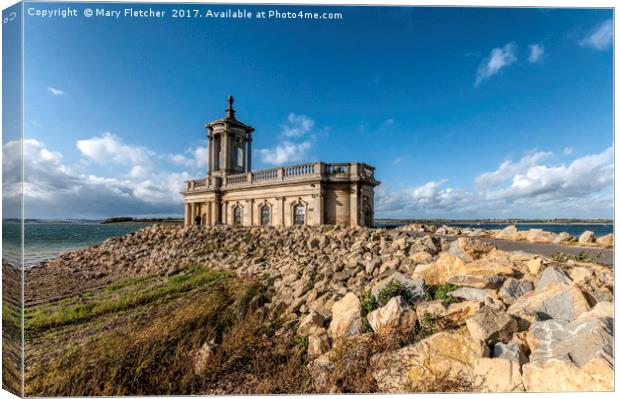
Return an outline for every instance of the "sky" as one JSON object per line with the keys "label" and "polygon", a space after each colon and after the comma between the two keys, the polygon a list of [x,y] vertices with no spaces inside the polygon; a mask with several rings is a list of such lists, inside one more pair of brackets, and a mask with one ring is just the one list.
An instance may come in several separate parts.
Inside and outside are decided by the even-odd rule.
{"label": "sky", "polygon": [[[341,12],[342,20],[83,17],[84,6],[74,6],[80,15],[70,19],[25,16],[24,111],[25,198],[27,218],[94,218],[182,214],[182,181],[206,174],[206,133],[202,124],[223,116],[228,95],[234,95],[238,119],[254,127],[253,168],[259,169],[320,160],[326,162],[365,162],[374,166],[381,185],[375,189],[375,217],[418,218],[613,218],[613,11],[597,9],[241,6],[252,13],[260,10]],[[19,142],[3,140],[4,172],[18,166]],[[191,5],[201,11],[237,9],[231,6]],[[39,10],[63,8],[63,4],[29,4]],[[121,10],[129,6],[121,4],[97,5],[100,9]],[[174,6],[151,5],[169,13]],[[149,8],[143,3],[133,9]]]}

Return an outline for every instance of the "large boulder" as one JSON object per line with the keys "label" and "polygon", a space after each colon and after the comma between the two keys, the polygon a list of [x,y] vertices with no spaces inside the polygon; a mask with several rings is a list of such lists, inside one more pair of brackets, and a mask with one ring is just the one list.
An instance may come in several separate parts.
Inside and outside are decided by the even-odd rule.
{"label": "large boulder", "polygon": [[479,311],[466,321],[467,328],[472,338],[487,344],[493,344],[497,342],[508,342],[511,338],[513,333],[517,331],[517,321],[512,317],[503,311],[484,306]]}
{"label": "large boulder", "polygon": [[482,392],[522,392],[524,389],[519,363],[502,358],[479,358],[474,365],[474,387]]}
{"label": "large boulder", "polygon": [[590,305],[585,297],[578,287],[574,286],[569,286],[562,283],[552,283],[542,289],[538,289],[528,292],[516,300],[508,309],[508,313],[517,319],[521,329],[527,329],[530,324],[535,321],[542,320],[554,319],[566,321],[572,321],[582,313],[590,309]]}
{"label": "large boulder", "polygon": [[495,236],[496,239],[507,240],[518,240],[520,239],[520,235],[516,226],[514,225],[510,225],[505,228],[497,234]]}
{"label": "large boulder", "polygon": [[485,303],[487,297],[492,296],[490,297],[495,297],[495,291],[486,289],[466,287],[463,287],[450,292],[447,295],[452,297],[462,299],[469,301],[476,301],[481,303]]}
{"label": "large boulder", "polygon": [[474,278],[469,279],[470,283],[478,282],[478,285],[491,286],[497,285],[497,276],[510,276],[514,274],[514,270],[509,264],[481,259],[472,262],[466,263],[460,258],[454,255],[445,253],[440,255],[435,262],[428,265],[419,265],[415,270],[412,277],[423,280],[428,285],[439,285],[451,282],[467,281],[467,277],[457,277],[460,276],[473,276]]}
{"label": "large boulder", "polygon": [[491,354],[493,358],[500,358],[509,360],[518,364],[522,364],[527,362],[527,357],[524,352],[523,347],[519,342],[511,341],[512,342],[505,343],[499,342],[494,345]]}
{"label": "large boulder", "polygon": [[373,370],[373,375],[381,392],[407,392],[423,390],[429,383],[436,379],[465,377],[466,378],[473,378],[474,366],[477,360],[485,355],[487,348],[466,335],[459,333],[440,332],[411,345],[390,352],[386,352],[375,355],[371,358],[371,366]]}
{"label": "large boulder", "polygon": [[596,239],[596,243],[604,247],[613,247],[614,243],[614,240],[613,233],[611,233],[600,237]]}
{"label": "large boulder", "polygon": [[520,297],[527,292],[533,290],[533,285],[530,281],[520,280],[513,278],[507,278],[499,291],[499,296],[505,304],[509,305],[513,303]]}
{"label": "large boulder", "polygon": [[534,323],[528,332],[527,339],[531,349],[530,363],[523,365],[523,380],[528,391],[606,391],[613,390],[613,319],[608,317],[592,318],[580,318],[568,323],[563,321],[549,320]]}
{"label": "large boulder", "polygon": [[553,243],[558,236],[554,233],[542,230],[543,229],[532,229],[527,232],[525,237],[528,242],[535,243]]}
{"label": "large boulder", "polygon": [[416,318],[416,313],[411,310],[407,302],[401,296],[397,296],[390,299],[386,305],[369,313],[367,317],[368,322],[374,332],[379,333],[397,328],[407,329],[415,324]]}
{"label": "large boulder", "polygon": [[491,251],[498,248],[494,244],[481,241],[466,237],[461,237],[451,243],[450,247],[448,252],[460,258],[466,262],[470,262],[479,259]]}
{"label": "large boulder", "polygon": [[400,284],[403,290],[402,294],[408,303],[413,305],[423,300],[425,291],[425,285],[423,280],[419,279],[411,279],[399,272],[393,272],[376,282],[372,285],[371,292],[375,297],[387,286],[393,281],[398,281]]}
{"label": "large boulder", "polygon": [[332,308],[332,320],[329,326],[329,334],[333,341],[358,334],[362,331],[362,309],[361,304],[357,296],[353,293],[349,291],[343,298],[336,302],[334,304]]}
{"label": "large boulder", "polygon": [[579,236],[578,240],[578,244],[587,244],[594,243],[596,240],[594,233],[591,231],[585,231]]}
{"label": "large boulder", "polygon": [[542,289],[553,283],[558,283],[570,285],[572,281],[566,274],[563,270],[558,267],[554,266],[550,266],[545,268],[536,284],[536,289]]}

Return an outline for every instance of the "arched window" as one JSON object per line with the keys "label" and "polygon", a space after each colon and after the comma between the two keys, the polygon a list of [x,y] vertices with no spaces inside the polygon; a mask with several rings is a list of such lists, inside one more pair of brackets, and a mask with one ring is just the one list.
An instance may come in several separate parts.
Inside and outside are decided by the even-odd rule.
{"label": "arched window", "polygon": [[261,209],[261,224],[264,225],[269,225],[270,223],[270,207],[267,205],[263,205]]}
{"label": "arched window", "polygon": [[303,204],[299,204],[294,207],[294,224],[297,225],[304,225],[305,223],[305,207]]}
{"label": "arched window", "polygon": [[241,225],[242,221],[242,210],[240,206],[236,206],[233,210],[233,224],[236,225]]}

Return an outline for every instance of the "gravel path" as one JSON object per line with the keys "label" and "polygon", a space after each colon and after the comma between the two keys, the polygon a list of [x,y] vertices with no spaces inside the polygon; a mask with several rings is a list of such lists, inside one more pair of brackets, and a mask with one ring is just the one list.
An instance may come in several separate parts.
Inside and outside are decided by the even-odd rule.
{"label": "gravel path", "polygon": [[[558,252],[563,252],[568,254],[575,255],[582,251],[584,251],[593,257],[597,256],[600,252],[601,256],[597,259],[597,263],[612,266],[614,261],[613,249],[592,248],[588,247],[569,246],[554,244],[542,244],[519,241],[499,240],[488,238],[477,237],[478,240],[494,243],[500,250],[511,251],[522,251],[535,254],[540,254],[546,256],[551,256]],[[409,232],[410,235],[417,237],[426,235],[429,233]],[[458,236],[440,236],[451,241],[456,240]]]}

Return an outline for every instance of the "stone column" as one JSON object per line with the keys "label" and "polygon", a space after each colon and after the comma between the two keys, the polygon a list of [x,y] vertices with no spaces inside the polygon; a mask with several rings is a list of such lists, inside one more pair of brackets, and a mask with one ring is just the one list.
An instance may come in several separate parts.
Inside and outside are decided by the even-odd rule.
{"label": "stone column", "polygon": [[320,225],[324,223],[324,196],[322,193],[318,193],[315,197],[315,214],[314,221],[316,225]]}
{"label": "stone column", "polygon": [[209,175],[212,173],[213,169],[213,155],[212,157],[213,149],[213,138],[211,134],[209,134],[208,139],[208,153],[207,158],[208,156],[207,165],[207,174]]}
{"label": "stone column", "polygon": [[190,205],[187,203],[185,203],[184,206],[184,225],[186,226],[190,225]]}
{"label": "stone column", "polygon": [[350,214],[350,226],[359,226],[359,205],[358,186],[357,182],[351,183]]}
{"label": "stone column", "polygon": [[254,212],[253,213],[254,207],[254,201],[255,200],[251,199],[247,201],[248,207],[248,213],[249,221],[248,225],[251,226],[254,224],[253,216]]}
{"label": "stone column", "polygon": [[284,226],[285,226],[285,197],[281,197],[280,200],[280,211],[281,225]]}
{"label": "stone column", "polygon": [[222,138],[221,148],[221,152],[222,156],[220,160],[220,169],[226,171],[228,170],[229,164],[229,158],[228,160],[229,152],[229,145],[228,134],[224,131],[221,136]]}
{"label": "stone column", "polygon": [[246,172],[250,172],[252,169],[252,139],[253,138],[249,137],[246,148]]}

